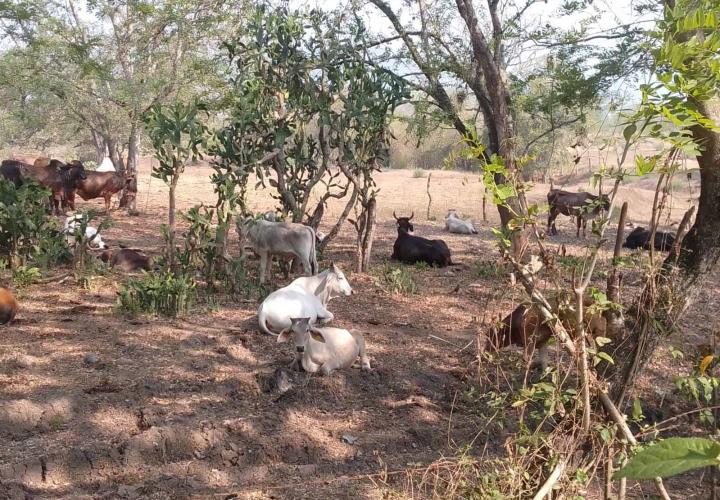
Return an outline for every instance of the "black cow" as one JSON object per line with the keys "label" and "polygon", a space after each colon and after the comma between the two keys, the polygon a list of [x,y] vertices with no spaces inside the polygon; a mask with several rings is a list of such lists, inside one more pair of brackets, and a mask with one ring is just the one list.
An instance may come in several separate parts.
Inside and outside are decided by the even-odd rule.
{"label": "black cow", "polygon": [[[651,236],[651,232],[643,227],[636,227],[626,238],[623,247],[631,249],[635,249],[642,248],[646,250],[650,249],[649,241]],[[673,234],[661,231],[656,231],[654,241],[654,249],[662,252],[670,251],[675,242],[675,238]]]}
{"label": "black cow", "polygon": [[552,235],[557,234],[557,230],[555,224],[555,220],[559,214],[576,217],[577,229],[576,237],[579,238],[581,225],[583,230],[583,238],[585,237],[587,220],[595,218],[600,212],[609,208],[609,199],[607,195],[596,196],[586,192],[575,193],[552,188],[548,193],[547,198],[549,206],[548,225],[548,233]]}
{"label": "black cow", "polygon": [[393,247],[392,260],[398,260],[405,263],[412,264],[419,262],[424,262],[430,265],[435,265],[441,267],[452,265],[450,250],[444,241],[440,240],[431,240],[417,236],[411,235],[408,233],[415,231],[411,221],[414,216],[414,212],[408,217],[397,217],[393,211],[393,215],[396,221],[398,230],[398,235]]}

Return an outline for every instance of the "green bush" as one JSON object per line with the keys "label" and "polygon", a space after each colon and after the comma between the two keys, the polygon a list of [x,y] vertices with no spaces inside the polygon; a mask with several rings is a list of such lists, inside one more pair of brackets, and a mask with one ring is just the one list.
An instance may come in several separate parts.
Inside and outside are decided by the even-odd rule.
{"label": "green bush", "polygon": [[6,259],[11,268],[33,264],[45,269],[55,264],[66,261],[70,258],[63,232],[59,229],[55,220],[48,213],[48,203],[50,191],[33,182],[27,182],[17,188],[12,182],[0,177],[0,258]]}
{"label": "green bush", "polygon": [[118,295],[118,307],[121,312],[130,316],[134,316],[143,313],[157,314],[172,317],[187,314],[195,303],[196,297],[196,285],[190,277],[184,276],[178,277],[168,270],[158,273],[144,273],[140,279],[130,279],[123,287]]}
{"label": "green bush", "polygon": [[397,267],[386,263],[383,267],[379,276],[379,281],[382,286],[391,293],[400,294],[413,294],[417,292],[417,286],[412,273],[409,268],[401,265]]}
{"label": "green bush", "polygon": [[413,171],[413,178],[423,178],[427,175],[426,174],[424,170],[419,168],[415,168]]}
{"label": "green bush", "polygon": [[12,272],[12,276],[13,282],[17,288],[21,288],[25,287],[37,281],[41,278],[41,274],[39,269],[35,267],[27,267],[23,265],[15,268]]}
{"label": "green bush", "polygon": [[502,266],[498,266],[496,262],[492,261],[479,260],[474,263],[472,269],[472,273],[475,277],[483,279],[490,279],[499,277],[504,274],[504,270]]}

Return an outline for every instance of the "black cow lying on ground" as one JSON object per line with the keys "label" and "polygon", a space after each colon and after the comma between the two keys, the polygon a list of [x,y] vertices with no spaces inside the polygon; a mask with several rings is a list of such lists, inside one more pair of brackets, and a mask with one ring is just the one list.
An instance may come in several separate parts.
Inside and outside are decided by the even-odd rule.
{"label": "black cow lying on ground", "polygon": [[410,264],[421,262],[442,267],[452,265],[450,250],[444,241],[440,240],[431,240],[410,234],[408,233],[415,231],[411,221],[414,216],[414,212],[408,217],[397,217],[393,211],[393,215],[396,221],[398,230],[398,235],[393,247],[393,251],[391,259]]}
{"label": "black cow lying on ground", "polygon": [[[650,245],[649,241],[651,236],[651,232],[643,227],[636,227],[626,238],[623,247],[631,249],[635,249],[642,248],[646,250],[650,250]],[[670,251],[675,242],[675,238],[674,235],[668,232],[656,231],[654,241],[654,249],[662,252]]]}
{"label": "black cow lying on ground", "polygon": [[595,218],[600,212],[609,208],[609,199],[607,195],[596,196],[586,192],[575,193],[552,188],[548,193],[547,198],[549,206],[548,223],[548,232],[551,236],[558,233],[555,224],[555,220],[559,214],[576,217],[577,227],[577,232],[576,237],[579,237],[581,226],[583,230],[583,238],[585,237],[587,220]]}

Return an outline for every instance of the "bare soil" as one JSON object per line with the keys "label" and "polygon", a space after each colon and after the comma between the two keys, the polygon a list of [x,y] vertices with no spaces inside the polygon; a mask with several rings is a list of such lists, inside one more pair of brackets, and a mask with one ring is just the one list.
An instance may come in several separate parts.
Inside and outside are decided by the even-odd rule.
{"label": "bare soil", "polygon": [[[127,277],[117,273],[95,278],[84,289],[71,278],[18,290],[21,311],[15,324],[0,331],[0,498],[408,498],[419,495],[405,470],[420,470],[442,457],[455,455],[471,442],[470,456],[502,456],[504,439],[514,430],[487,432],[484,414],[464,394],[479,380],[488,380],[494,367],[474,367],[478,335],[500,314],[507,314],[523,296],[503,275],[494,273],[497,256],[490,227],[497,223],[497,213],[488,205],[489,222],[481,223],[482,188],[475,175],[440,171],[432,173],[431,221],[426,219],[426,178],[414,178],[410,170],[380,172],[379,226],[374,251],[375,268],[368,275],[347,274],[356,294],[330,303],[338,326],[359,329],[366,337],[373,373],[350,369],[324,377],[298,377],[293,389],[281,394],[272,388],[273,373],[292,359],[292,348],[258,331],[255,316],[258,303],[218,294],[199,304],[195,314],[175,320],[151,317],[128,320],[115,311],[116,292]],[[668,417],[692,407],[673,394],[674,376],[688,371],[704,344],[717,332],[717,280],[715,275],[681,332],[667,342],[685,350],[685,361],[674,360],[663,346],[638,391],[645,404]],[[411,269],[419,287],[415,295],[390,294],[377,278],[396,238],[392,211],[406,215],[414,211],[415,233],[447,240],[458,266],[444,269]],[[159,225],[166,220],[167,190],[157,179],[150,179],[147,161],[139,179],[138,216],[111,211],[112,225],[102,236],[111,245],[124,244],[157,255],[161,245]],[[180,181],[178,208],[214,203],[208,167],[190,167]],[[354,230],[349,225],[321,258],[322,269],[333,261],[350,272],[354,249]],[[646,222],[653,197],[651,186],[622,188],[621,198],[630,202],[631,221]],[[462,236],[444,233],[442,218],[450,207],[477,220],[480,235]],[[669,483],[672,493],[689,498],[706,498],[708,488],[698,476]],[[560,235],[550,240],[553,245],[564,243],[572,255],[584,252],[568,219],[559,220]],[[670,222],[678,222],[694,193],[686,189],[675,196]],[[274,202],[265,190],[250,195],[251,206],[258,211],[273,208]],[[528,197],[541,203],[549,186],[536,185]],[[637,271],[627,270],[628,294],[640,277]],[[634,496],[653,491],[647,484],[631,487]],[[326,222],[341,210],[336,202],[326,213]],[[80,204],[101,210],[101,200]],[[682,433],[702,431],[683,423]],[[69,269],[57,269],[52,274],[65,275]],[[287,283],[276,275],[276,287]]]}

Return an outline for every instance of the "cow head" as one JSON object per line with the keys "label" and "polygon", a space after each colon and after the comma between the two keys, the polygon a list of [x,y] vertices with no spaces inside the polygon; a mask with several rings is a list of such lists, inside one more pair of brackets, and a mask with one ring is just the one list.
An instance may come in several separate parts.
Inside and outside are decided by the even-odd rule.
{"label": "cow head", "polygon": [[295,345],[296,352],[303,353],[311,338],[321,343],[325,343],[325,339],[320,331],[312,327],[309,322],[311,318],[291,318],[291,324],[290,328],[284,330],[278,335],[277,342],[285,342],[291,339]]}
{"label": "cow head", "polygon": [[411,222],[410,222],[414,216],[414,210],[410,217],[397,217],[394,211],[393,215],[396,221],[397,227],[399,232],[409,233],[414,231],[414,228]]}
{"label": "cow head", "polygon": [[63,177],[73,184],[80,180],[85,180],[87,177],[84,165],[78,160],[73,160],[68,163],[64,163],[58,160],[55,159],[51,160],[49,165],[57,169]]}
{"label": "cow head", "polygon": [[331,262],[331,266],[325,278],[321,283],[315,293],[316,296],[322,293],[324,289],[328,290],[329,300],[341,296],[348,296],[354,293],[344,274],[338,266]]}

